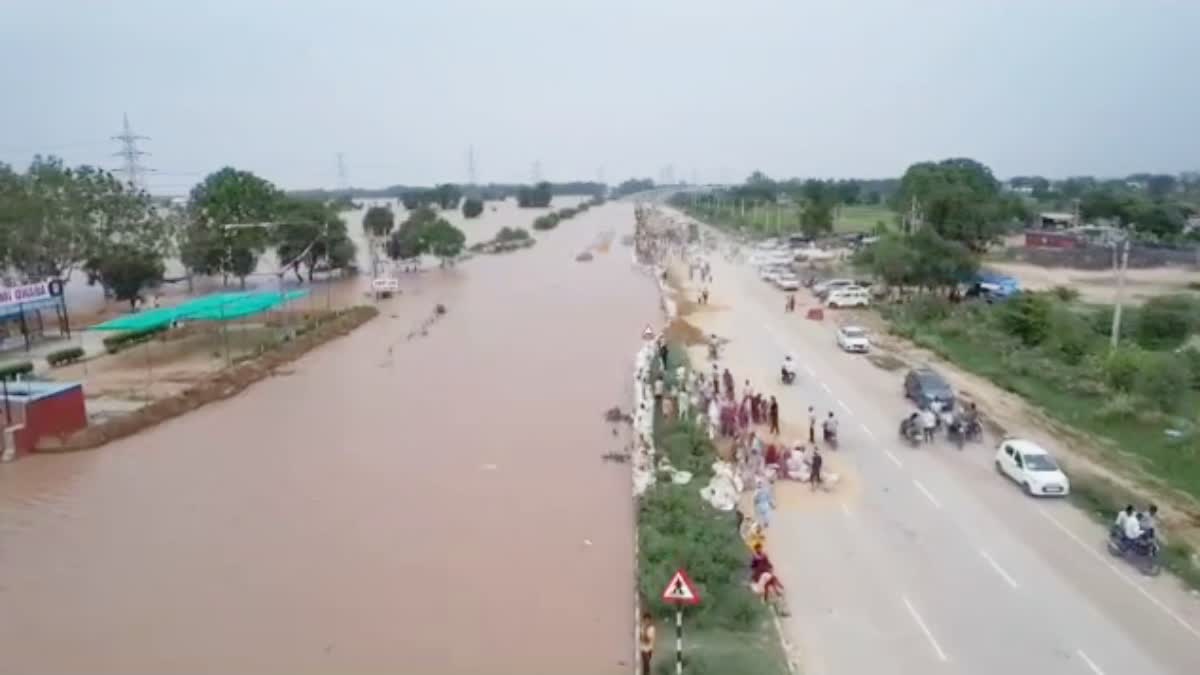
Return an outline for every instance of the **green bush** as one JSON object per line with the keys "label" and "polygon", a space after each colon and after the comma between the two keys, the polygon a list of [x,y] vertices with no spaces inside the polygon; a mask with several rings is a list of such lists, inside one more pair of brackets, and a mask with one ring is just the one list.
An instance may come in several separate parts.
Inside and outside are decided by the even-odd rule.
{"label": "green bush", "polygon": [[34,367],[32,362],[28,361],[27,361],[0,366],[0,380],[7,379],[14,379],[19,376],[23,376],[32,373]]}
{"label": "green bush", "polygon": [[1095,342],[1095,338],[1087,321],[1078,314],[1066,307],[1060,305],[1052,309],[1050,316],[1050,345],[1068,365],[1077,365],[1081,363]]}
{"label": "green bush", "polygon": [[1017,338],[1026,346],[1036,346],[1045,341],[1050,332],[1050,320],[1052,309],[1052,303],[1046,295],[1037,293],[1023,293],[1001,305],[998,316],[1001,326],[1005,332]]}
{"label": "green bush", "polygon": [[543,231],[553,229],[559,224],[560,219],[557,214],[551,213],[539,217],[534,220],[532,226],[536,230]]}
{"label": "green bush", "polygon": [[578,213],[578,209],[567,207],[569,208],[564,208],[558,211],[557,214],[560,220],[568,219],[574,217]]}
{"label": "green bush", "polygon": [[463,202],[462,211],[465,218],[476,218],[483,212],[484,206],[482,200],[474,198],[468,198]]}
{"label": "green bush", "polygon": [[1057,285],[1050,290],[1051,294],[1059,300],[1065,302],[1070,302],[1078,299],[1080,294],[1077,289],[1067,286]]}
{"label": "green bush", "polygon": [[124,349],[149,340],[158,334],[164,332],[168,327],[162,326],[140,331],[132,331],[120,333],[107,337],[103,341],[106,351],[110,354],[115,354]]}
{"label": "green bush", "polygon": [[1171,349],[1179,346],[1200,323],[1200,305],[1190,297],[1179,295],[1152,298],[1142,307],[1136,322],[1135,337],[1139,345],[1148,349]]}
{"label": "green bush", "polygon": [[1140,361],[1141,366],[1136,374],[1135,381],[1136,391],[1164,412],[1172,412],[1178,409],[1183,399],[1182,394],[1190,385],[1190,374],[1185,363],[1173,354],[1145,354]]}
{"label": "green bush", "polygon": [[495,241],[500,242],[527,240],[531,238],[530,234],[522,228],[516,228],[502,227],[497,233],[494,238]]}
{"label": "green bush", "polygon": [[71,347],[52,352],[46,355],[46,362],[52,367],[68,364],[77,360],[83,357],[85,353],[81,347]]}
{"label": "green bush", "polygon": [[1143,354],[1141,350],[1135,347],[1123,347],[1109,353],[1103,364],[1103,372],[1105,380],[1112,389],[1121,392],[1129,392],[1133,390],[1140,369],[1143,361]]}
{"label": "green bush", "polygon": [[905,306],[904,312],[909,319],[919,322],[930,322],[944,319],[950,314],[951,304],[944,298],[934,294],[919,294],[908,301]]}
{"label": "green bush", "polygon": [[1178,351],[1180,360],[1186,367],[1190,382],[1190,386],[1194,389],[1200,389],[1200,349],[1193,347],[1189,347]]}
{"label": "green bush", "polygon": [[[1097,308],[1091,315],[1090,320],[1093,331],[1097,334],[1106,337],[1110,337],[1114,312],[1114,306],[1106,305]],[[1133,337],[1134,327],[1138,321],[1138,314],[1136,308],[1124,307],[1122,313],[1122,321],[1119,331],[1119,336],[1122,340]]]}

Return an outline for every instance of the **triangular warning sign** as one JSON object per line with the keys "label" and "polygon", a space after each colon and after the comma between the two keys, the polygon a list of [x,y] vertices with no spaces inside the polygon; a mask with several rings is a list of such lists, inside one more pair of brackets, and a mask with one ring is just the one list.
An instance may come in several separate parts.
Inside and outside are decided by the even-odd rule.
{"label": "triangular warning sign", "polygon": [[650,340],[655,337],[655,333],[650,325],[646,325],[646,326],[642,334],[643,340]]}
{"label": "triangular warning sign", "polygon": [[693,583],[681,567],[674,573],[663,592],[661,598],[665,602],[669,604],[686,605],[696,605],[700,603],[700,597]]}

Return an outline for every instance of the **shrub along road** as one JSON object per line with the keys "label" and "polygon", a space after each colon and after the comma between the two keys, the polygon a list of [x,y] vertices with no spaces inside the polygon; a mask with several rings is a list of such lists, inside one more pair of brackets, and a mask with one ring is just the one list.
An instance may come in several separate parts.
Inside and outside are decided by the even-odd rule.
{"label": "shrub along road", "polygon": [[[1066,502],[1029,499],[992,469],[994,436],[959,453],[943,442],[914,451],[896,441],[896,425],[911,408],[900,394],[902,372],[883,372],[865,359],[839,352],[833,342],[834,317],[821,324],[782,312],[783,295],[762,283],[751,269],[735,267],[714,255],[711,308],[686,317],[699,328],[730,339],[723,358],[739,382],[749,378],[756,387],[779,398],[785,426],[798,429],[809,404],[823,416],[832,409],[841,421],[840,469],[848,475],[833,495],[808,496],[804,487],[782,486],[779,511],[770,536],[772,554],[788,591],[793,616],[785,623],[807,673],[883,672],[906,673],[1195,673],[1200,666],[1200,604],[1168,576],[1148,580],[1104,551],[1104,530]],[[785,352],[797,353],[801,366],[799,382],[786,388],[778,384],[778,365]],[[1033,432],[1030,436],[1054,450],[1053,440]],[[812,301],[801,292],[802,305]]]}

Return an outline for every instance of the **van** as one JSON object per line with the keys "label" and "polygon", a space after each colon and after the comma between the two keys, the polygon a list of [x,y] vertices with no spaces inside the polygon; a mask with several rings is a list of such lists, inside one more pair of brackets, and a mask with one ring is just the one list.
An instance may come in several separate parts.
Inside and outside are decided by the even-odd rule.
{"label": "van", "polygon": [[867,307],[870,303],[870,299],[868,291],[862,287],[854,286],[847,286],[833,289],[829,291],[826,301],[826,305],[831,308],[852,307]]}

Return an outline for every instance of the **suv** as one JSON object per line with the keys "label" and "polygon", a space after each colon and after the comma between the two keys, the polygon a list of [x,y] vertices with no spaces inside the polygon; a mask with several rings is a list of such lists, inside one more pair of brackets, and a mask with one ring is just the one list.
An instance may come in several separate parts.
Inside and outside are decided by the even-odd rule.
{"label": "suv", "polygon": [[923,367],[909,371],[904,382],[904,395],[918,405],[923,407],[927,406],[936,411],[949,410],[953,408],[955,401],[955,395],[949,384],[935,371],[927,367]]}

